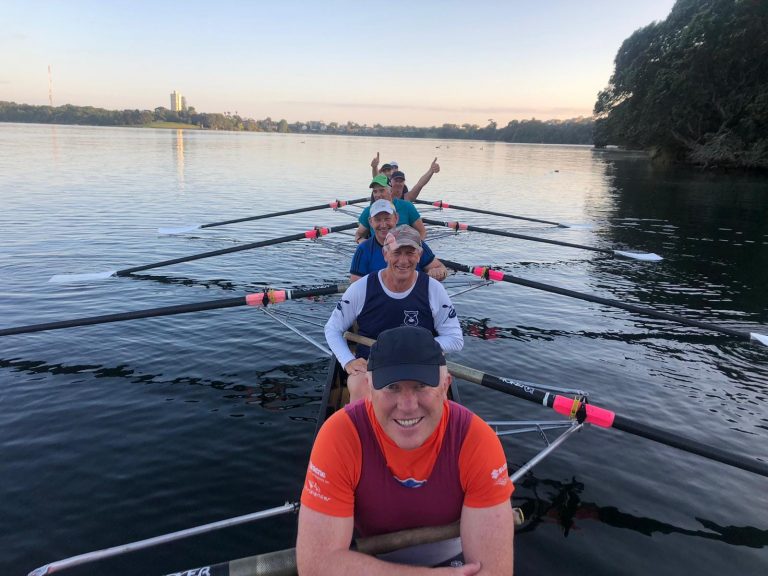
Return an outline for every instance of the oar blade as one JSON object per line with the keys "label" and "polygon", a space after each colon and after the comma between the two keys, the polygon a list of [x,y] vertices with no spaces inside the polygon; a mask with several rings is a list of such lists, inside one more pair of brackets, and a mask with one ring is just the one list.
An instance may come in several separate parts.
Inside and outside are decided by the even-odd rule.
{"label": "oar blade", "polygon": [[616,250],[614,250],[613,253],[618,256],[626,258],[650,262],[655,262],[662,261],[663,257],[654,253],[638,253]]}
{"label": "oar blade", "polygon": [[48,282],[53,283],[69,283],[86,282],[102,280],[115,276],[117,271],[98,272],[75,274],[59,274],[51,277]]}
{"label": "oar blade", "polygon": [[768,346],[768,335],[764,335],[759,333],[750,333],[750,339],[756,341],[765,346]]}
{"label": "oar blade", "polygon": [[203,224],[190,224],[185,226],[173,227],[162,227],[158,228],[158,235],[175,235],[187,233],[201,228]]}

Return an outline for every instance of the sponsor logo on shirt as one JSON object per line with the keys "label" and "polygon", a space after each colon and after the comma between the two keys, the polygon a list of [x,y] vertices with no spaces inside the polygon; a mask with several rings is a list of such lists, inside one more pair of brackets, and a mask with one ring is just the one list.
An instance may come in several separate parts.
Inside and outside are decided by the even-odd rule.
{"label": "sponsor logo on shirt", "polygon": [[309,463],[309,467],[310,469],[313,473],[321,478],[325,479],[326,477],[326,473],[317,467],[310,461]]}
{"label": "sponsor logo on shirt", "polygon": [[310,495],[325,502],[331,501],[331,498],[322,493],[321,483],[327,484],[329,483],[326,477],[326,472],[315,466],[310,460],[309,465],[309,473],[306,480],[305,487],[305,491]]}
{"label": "sponsor logo on shirt", "polygon": [[404,310],[404,315],[405,315],[403,323],[407,326],[418,326],[419,324],[418,314],[418,310],[412,311]]}
{"label": "sponsor logo on shirt", "polygon": [[501,467],[491,470],[491,477],[494,481],[494,484],[501,486],[505,486],[509,479],[507,472],[507,465],[505,462]]}
{"label": "sponsor logo on shirt", "polygon": [[393,475],[393,476],[399,483],[405,487],[410,488],[418,488],[426,484],[427,480],[417,480],[413,478],[401,479]]}

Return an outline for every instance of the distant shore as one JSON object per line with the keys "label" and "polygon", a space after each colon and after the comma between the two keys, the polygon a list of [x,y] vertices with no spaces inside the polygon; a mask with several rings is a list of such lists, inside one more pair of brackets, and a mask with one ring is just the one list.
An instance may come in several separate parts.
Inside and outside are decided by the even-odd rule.
{"label": "distant shore", "polygon": [[[155,121],[142,125],[139,127],[148,128],[171,129],[183,129],[200,130],[201,127],[193,124],[176,122],[166,121]],[[134,127],[132,126],[125,126],[128,127]]]}

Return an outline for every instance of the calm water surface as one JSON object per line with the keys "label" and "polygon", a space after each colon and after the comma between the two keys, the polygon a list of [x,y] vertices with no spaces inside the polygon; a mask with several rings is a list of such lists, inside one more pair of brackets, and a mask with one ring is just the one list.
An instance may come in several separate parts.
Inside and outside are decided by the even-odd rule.
{"label": "calm water surface", "polygon": [[[345,279],[352,250],[352,238],[341,234],[155,269],[134,277],[67,285],[46,283],[51,274],[113,270],[349,222],[355,214],[321,211],[198,231],[178,237],[158,237],[157,226],[222,220],[366,195],[372,155],[398,160],[413,185],[435,155],[443,166],[421,197],[557,221],[591,223],[591,230],[564,229],[450,210],[429,216],[595,246],[657,252],[666,258],[658,265],[611,259],[588,251],[481,235],[430,230],[431,246],[440,257],[468,264],[493,264],[519,276],[748,331],[768,332],[768,181],[754,176],[711,176],[689,171],[653,169],[643,156],[578,147],[532,146],[469,142],[0,124],[0,327],[238,296],[265,287],[313,286]],[[0,574],[21,574],[52,560],[279,505],[299,496],[324,379],[325,355],[255,308],[224,310],[0,338]],[[530,519],[516,536],[516,574],[765,574],[768,570],[768,479],[619,432],[591,428],[570,441],[517,485],[515,500]],[[595,403],[712,445],[768,461],[768,349],[744,341],[505,283],[478,289],[454,298],[466,335],[465,349],[452,359],[493,373],[541,383],[585,388]],[[293,545],[295,518],[281,517],[74,570],[70,574],[160,574]],[[542,408],[463,382],[462,400],[485,419],[552,418]],[[306,335],[322,342],[321,325],[338,297],[280,305]],[[504,439],[511,469],[520,466],[541,447],[539,438]],[[469,279],[459,274],[447,281],[449,292],[460,292]]]}

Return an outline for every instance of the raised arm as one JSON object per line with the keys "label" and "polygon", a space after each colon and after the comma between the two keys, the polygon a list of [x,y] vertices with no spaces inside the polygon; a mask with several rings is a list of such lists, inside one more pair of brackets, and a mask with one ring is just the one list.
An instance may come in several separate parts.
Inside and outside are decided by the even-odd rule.
{"label": "raised arm", "polygon": [[410,566],[390,563],[349,549],[353,528],[353,517],[336,517],[324,514],[302,505],[299,516],[297,544],[296,549],[299,576],[357,576],[363,574],[370,576],[436,576],[440,574],[458,576],[474,576],[480,567],[478,564],[470,564],[457,568],[445,568],[435,569]]}
{"label": "raised arm", "polygon": [[437,161],[437,156],[431,164],[428,170],[408,192],[403,199],[412,201],[417,198],[422,189],[431,179],[432,175],[440,171],[440,167]]}
{"label": "raised arm", "polygon": [[498,505],[486,508],[475,508],[464,506],[462,510],[460,530],[464,557],[467,562],[479,562],[482,567],[477,576],[511,576],[513,572],[513,554],[514,520],[512,508],[509,500]]}
{"label": "raised arm", "polygon": [[421,217],[420,217],[410,225],[419,232],[422,242],[426,238],[427,232],[426,228]]}
{"label": "raised arm", "polygon": [[378,174],[378,168],[380,160],[379,152],[378,151],[376,155],[371,162],[372,173],[372,177],[375,178]]}

